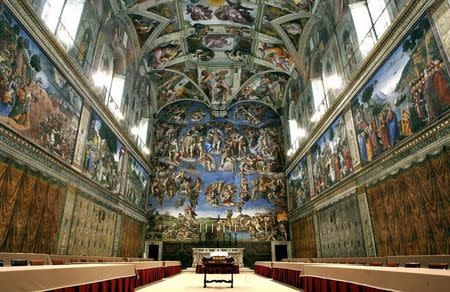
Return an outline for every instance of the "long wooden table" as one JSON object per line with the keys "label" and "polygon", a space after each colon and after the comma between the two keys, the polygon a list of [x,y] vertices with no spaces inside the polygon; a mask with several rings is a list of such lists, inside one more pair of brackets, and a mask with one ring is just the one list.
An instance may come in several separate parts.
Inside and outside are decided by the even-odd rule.
{"label": "long wooden table", "polygon": [[304,264],[302,273],[300,277],[304,279],[304,291],[320,291],[320,285],[329,285],[335,282],[344,282],[366,287],[382,290],[395,291],[450,291],[450,270],[437,270],[425,268],[384,267],[379,267],[363,266],[343,264]]}
{"label": "long wooden table", "polygon": [[100,283],[113,280],[111,283],[103,284],[112,287],[111,285],[125,287],[125,290],[134,291],[134,278],[136,274],[134,264],[120,264],[82,264],[60,265],[29,266],[17,267],[4,267],[0,268],[0,291],[45,291],[77,286],[81,286],[96,283]]}

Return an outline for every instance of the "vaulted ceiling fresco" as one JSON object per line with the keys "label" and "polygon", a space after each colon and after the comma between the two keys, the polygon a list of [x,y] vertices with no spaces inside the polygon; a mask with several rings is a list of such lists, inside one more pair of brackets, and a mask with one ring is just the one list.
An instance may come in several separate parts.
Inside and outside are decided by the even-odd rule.
{"label": "vaulted ceiling fresco", "polygon": [[125,0],[128,14],[135,26],[141,48],[141,61],[139,65],[140,75],[149,75],[154,87],[154,95],[157,99],[158,110],[170,103],[179,99],[194,99],[204,101],[213,108],[231,105],[241,100],[258,100],[277,110],[283,105],[284,86],[299,63],[298,52],[300,38],[310,17],[315,1],[311,0],[188,0],[167,1],[143,0]]}

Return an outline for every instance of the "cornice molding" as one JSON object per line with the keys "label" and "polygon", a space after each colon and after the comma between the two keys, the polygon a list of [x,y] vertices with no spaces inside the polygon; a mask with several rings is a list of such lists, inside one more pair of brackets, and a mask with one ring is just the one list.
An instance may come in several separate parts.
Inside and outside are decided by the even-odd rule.
{"label": "cornice molding", "polygon": [[326,204],[346,194],[350,190],[354,190],[351,192],[357,192],[357,188],[371,186],[397,173],[402,170],[410,168],[414,164],[422,161],[431,155],[439,153],[445,148],[450,146],[450,113],[439,120],[426,130],[406,141],[402,141],[398,147],[387,153],[378,159],[370,163],[364,165],[357,171],[323,192],[299,208],[290,211],[289,216],[291,222],[308,215],[319,206]]}

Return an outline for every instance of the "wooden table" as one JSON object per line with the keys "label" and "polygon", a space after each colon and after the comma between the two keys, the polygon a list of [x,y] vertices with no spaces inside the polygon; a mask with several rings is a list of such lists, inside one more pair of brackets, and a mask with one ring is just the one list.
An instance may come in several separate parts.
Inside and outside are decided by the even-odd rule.
{"label": "wooden table", "polygon": [[[233,277],[234,271],[234,263],[225,263],[219,262],[221,263],[211,262],[204,262],[203,264],[204,278],[204,284],[203,288],[207,288],[207,283],[229,283],[231,284],[231,288],[233,288],[234,281]],[[218,279],[207,280],[207,274],[231,274],[231,278],[230,280]]]}
{"label": "wooden table", "polygon": [[135,266],[132,264],[72,264],[70,265],[57,265],[4,267],[0,268],[0,291],[45,291],[71,287],[77,287],[87,285],[115,287],[120,287],[125,288],[121,291],[130,291],[134,290]]}
{"label": "wooden table", "polygon": [[303,271],[300,277],[305,279],[303,288],[305,292],[310,291],[318,291],[318,286],[324,285],[329,286],[332,284],[337,287],[339,283],[347,283],[365,290],[364,287],[372,289],[387,291],[450,291],[450,270],[437,270],[425,268],[384,267],[378,267],[338,264],[304,264]]}

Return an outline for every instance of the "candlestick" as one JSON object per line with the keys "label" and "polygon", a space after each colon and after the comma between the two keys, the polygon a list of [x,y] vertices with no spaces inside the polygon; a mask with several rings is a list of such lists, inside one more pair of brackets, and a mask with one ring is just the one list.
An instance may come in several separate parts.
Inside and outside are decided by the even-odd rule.
{"label": "candlestick", "polygon": [[205,233],[208,233],[208,225],[206,221],[205,226]]}
{"label": "candlestick", "polygon": [[201,235],[202,232],[202,225],[200,222],[199,226],[200,230],[199,231]]}
{"label": "candlestick", "polygon": [[235,226],[234,231],[236,234],[237,226],[236,221],[235,223],[235,224],[234,228]]}

